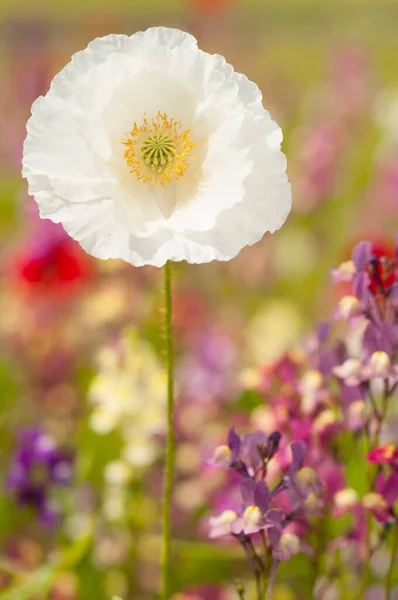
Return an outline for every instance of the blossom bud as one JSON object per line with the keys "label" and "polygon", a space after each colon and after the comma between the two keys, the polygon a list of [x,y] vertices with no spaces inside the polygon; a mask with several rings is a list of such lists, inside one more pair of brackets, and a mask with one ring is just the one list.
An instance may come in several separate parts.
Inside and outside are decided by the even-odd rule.
{"label": "blossom bud", "polygon": [[271,460],[275,454],[278,450],[280,442],[282,436],[278,431],[274,431],[269,435],[266,447],[264,451],[263,458],[269,460]]}
{"label": "blossom bud", "polygon": [[244,532],[247,534],[254,533],[258,528],[262,520],[262,515],[260,509],[256,506],[252,505],[252,506],[247,507],[245,511],[243,516],[244,524]]}
{"label": "blossom bud", "polygon": [[311,369],[306,372],[301,379],[301,389],[304,391],[314,391],[319,390],[321,386],[323,381],[323,377],[321,372],[315,369]]}
{"label": "blossom bud", "polygon": [[231,458],[232,454],[230,448],[226,445],[220,445],[215,449],[212,460],[212,463],[218,466],[230,466],[231,462]]}
{"label": "blossom bud", "polygon": [[302,395],[301,406],[302,409],[305,414],[311,413],[314,409],[316,405],[317,401],[317,391],[322,387],[323,377],[320,371],[312,369],[305,373],[301,379],[300,384],[300,391]]}
{"label": "blossom bud", "polygon": [[382,351],[377,351],[372,354],[370,358],[370,362],[371,376],[376,377],[388,377],[391,366],[391,362],[389,357],[387,353]]}
{"label": "blossom bud", "polygon": [[384,512],[388,509],[388,505],[382,495],[375,492],[370,492],[364,496],[362,501],[364,508],[368,510],[380,512]]}
{"label": "blossom bud", "polygon": [[359,420],[363,419],[365,411],[365,402],[362,400],[357,400],[353,402],[352,403],[348,409],[349,417],[354,420],[354,419],[358,419]]}
{"label": "blossom bud", "polygon": [[289,533],[284,533],[281,537],[279,543],[280,560],[289,560],[293,555],[297,554],[300,550],[300,543],[299,539],[295,534]]}
{"label": "blossom bud", "polygon": [[362,312],[362,306],[360,302],[357,297],[349,295],[342,297],[339,303],[337,314],[340,317],[344,319],[349,319],[356,316],[360,315]]}
{"label": "blossom bud", "polygon": [[344,363],[338,366],[333,368],[333,373],[338,377],[345,380],[357,377],[360,373],[362,365],[360,360],[351,358],[352,359],[347,359]]}
{"label": "blossom bud", "polygon": [[330,409],[326,409],[321,412],[314,421],[313,428],[316,433],[320,433],[330,426],[337,422],[337,418],[335,413]]}
{"label": "blossom bud", "polygon": [[341,263],[337,269],[332,269],[331,273],[333,282],[336,283],[351,281],[356,270],[355,263],[351,260]]}
{"label": "blossom bud", "polygon": [[305,488],[316,488],[319,482],[318,477],[315,470],[309,467],[304,467],[299,470],[296,476],[297,483],[300,487]]}
{"label": "blossom bud", "polygon": [[338,491],[334,496],[334,503],[337,508],[348,511],[358,505],[359,498],[355,490],[351,488],[346,488]]}
{"label": "blossom bud", "polygon": [[106,481],[111,485],[122,486],[126,484],[129,480],[131,476],[131,470],[130,466],[126,463],[120,460],[115,460],[108,463],[104,471],[104,476]]}
{"label": "blossom bud", "polygon": [[46,434],[41,434],[38,438],[35,445],[36,454],[37,453],[41,455],[46,456],[54,451],[56,447],[55,439],[51,436]]}
{"label": "blossom bud", "polygon": [[266,430],[271,427],[272,428],[276,427],[277,423],[276,415],[274,411],[268,407],[259,405],[251,412],[250,416],[250,420],[252,427],[256,430]]}
{"label": "blossom bud", "polygon": [[322,504],[322,503],[318,497],[314,492],[310,492],[307,497],[303,504],[304,504],[304,506],[308,511],[313,512],[317,510]]}
{"label": "blossom bud", "polygon": [[230,534],[231,530],[232,523],[237,519],[237,514],[232,510],[226,510],[217,517],[211,517],[209,520],[210,527],[211,529],[209,534],[211,538],[214,538]]}
{"label": "blossom bud", "polygon": [[240,384],[246,389],[256,389],[261,383],[261,373],[259,369],[250,368],[246,368],[240,372],[239,377]]}

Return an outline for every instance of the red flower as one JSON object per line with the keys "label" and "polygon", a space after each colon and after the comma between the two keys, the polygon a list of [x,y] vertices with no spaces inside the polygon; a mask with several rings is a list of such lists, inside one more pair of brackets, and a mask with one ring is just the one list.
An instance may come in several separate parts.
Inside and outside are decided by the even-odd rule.
{"label": "red flower", "polygon": [[61,297],[72,295],[93,276],[94,268],[93,262],[73,240],[66,235],[58,236],[42,239],[33,245],[29,245],[21,252],[17,256],[12,268],[13,276],[17,283],[21,287],[23,292],[46,294],[54,294]]}
{"label": "red flower", "polygon": [[229,7],[230,4],[232,4],[233,0],[189,0],[197,9],[205,14],[213,14],[221,12]]}
{"label": "red flower", "polygon": [[388,289],[395,283],[397,276],[397,266],[394,254],[394,247],[388,247],[382,244],[374,243],[372,245],[372,251],[373,257],[368,267],[368,271],[370,279],[370,287],[372,292],[376,294],[381,290],[379,288]]}

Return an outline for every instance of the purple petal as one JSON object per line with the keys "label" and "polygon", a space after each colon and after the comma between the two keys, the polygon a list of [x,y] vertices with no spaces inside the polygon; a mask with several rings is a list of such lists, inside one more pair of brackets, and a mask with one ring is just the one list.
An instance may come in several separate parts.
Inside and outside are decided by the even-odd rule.
{"label": "purple petal", "polygon": [[376,325],[372,323],[369,323],[365,331],[363,338],[363,346],[368,355],[372,354],[377,351],[383,351],[390,355],[394,353],[398,346],[398,336],[396,326],[385,322]]}
{"label": "purple petal", "polygon": [[57,461],[56,459],[51,466],[50,473],[50,478],[53,483],[61,485],[67,485],[71,482],[72,476],[72,466],[71,461],[63,457],[59,457]]}
{"label": "purple petal", "polygon": [[254,496],[255,496],[256,483],[250,478],[246,478],[241,481],[240,488],[241,493],[244,505],[246,506],[250,506],[255,504]]}
{"label": "purple petal", "polygon": [[375,490],[378,494],[383,495],[385,485],[386,481],[386,477],[384,471],[380,471],[378,475],[375,484]]}
{"label": "purple petal", "polygon": [[353,278],[353,289],[355,295],[362,304],[366,305],[369,300],[370,293],[369,290],[369,275],[365,272],[360,272],[362,273],[355,274]]}
{"label": "purple petal", "polygon": [[280,538],[282,534],[282,516],[281,511],[276,509],[272,509],[267,513],[266,518],[266,527],[269,541],[272,547],[275,548],[278,546]]}
{"label": "purple petal", "polygon": [[292,442],[290,445],[292,456],[292,462],[289,471],[289,475],[293,475],[303,467],[305,457],[306,449],[306,444],[302,441],[298,442]]}
{"label": "purple petal", "polygon": [[267,485],[265,481],[261,481],[256,484],[254,495],[254,503],[260,510],[264,514],[268,509],[270,498],[270,492]]}
{"label": "purple petal", "polygon": [[46,489],[43,487],[27,484],[24,488],[19,491],[18,498],[18,502],[23,505],[33,506],[39,509],[43,506],[46,499]]}
{"label": "purple petal", "polygon": [[246,434],[242,440],[242,448],[241,453],[244,460],[248,461],[249,464],[255,471],[262,462],[262,458],[259,451],[259,447],[263,447],[267,445],[268,438],[264,432],[260,431],[257,431],[252,434]]}
{"label": "purple petal", "polygon": [[384,486],[383,492],[383,496],[389,506],[393,506],[398,498],[398,472],[395,472],[390,475]]}
{"label": "purple petal", "polygon": [[398,308],[398,282],[397,282],[393,284],[390,291],[390,296],[389,296],[391,301],[394,306],[394,307]]}
{"label": "purple petal", "polygon": [[267,513],[266,517],[266,521],[270,526],[279,528],[282,532],[282,513],[280,510],[276,509],[272,509]]}
{"label": "purple petal", "polygon": [[329,335],[330,329],[330,324],[327,322],[322,322],[317,326],[316,331],[317,336],[318,340],[319,343],[322,344],[326,341]]}
{"label": "purple petal", "polygon": [[59,524],[61,516],[59,509],[59,507],[55,505],[48,501],[46,501],[43,505],[40,512],[39,516],[41,524],[45,527],[53,527]]}
{"label": "purple petal", "polygon": [[270,460],[274,457],[278,450],[282,435],[279,431],[273,431],[268,437],[266,452],[267,459]]}
{"label": "purple petal", "polygon": [[367,354],[370,355],[379,350],[380,350],[380,331],[373,323],[369,323],[364,333],[363,338],[363,346]]}
{"label": "purple petal", "polygon": [[357,272],[363,272],[366,268],[372,254],[372,246],[370,242],[364,241],[355,246],[352,256]]}
{"label": "purple petal", "polygon": [[6,481],[6,485],[7,489],[12,490],[17,490],[24,486],[27,483],[29,475],[28,471],[23,465],[16,461],[11,467],[7,475]]}
{"label": "purple petal", "polygon": [[232,458],[235,459],[239,455],[241,443],[240,437],[236,434],[235,429],[236,428],[232,427],[229,432],[228,437],[228,445],[230,449],[232,454]]}
{"label": "purple petal", "polygon": [[398,261],[398,233],[396,234],[395,243],[395,256],[397,263]]}

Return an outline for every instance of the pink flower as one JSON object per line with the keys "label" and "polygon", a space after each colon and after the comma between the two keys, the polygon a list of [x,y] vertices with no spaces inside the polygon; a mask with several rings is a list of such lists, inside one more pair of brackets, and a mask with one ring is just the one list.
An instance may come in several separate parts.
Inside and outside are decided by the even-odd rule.
{"label": "pink flower", "polygon": [[371,462],[378,464],[388,464],[398,469],[398,448],[392,444],[384,444],[386,445],[379,446],[375,448],[368,454],[367,459],[370,463]]}

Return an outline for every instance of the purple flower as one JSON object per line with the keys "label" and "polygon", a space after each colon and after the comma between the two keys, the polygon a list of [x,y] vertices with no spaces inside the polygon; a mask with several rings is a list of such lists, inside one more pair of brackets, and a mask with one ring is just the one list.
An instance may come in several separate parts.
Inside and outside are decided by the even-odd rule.
{"label": "purple flower", "polygon": [[266,516],[267,522],[267,535],[273,557],[278,562],[289,560],[294,554],[296,554],[302,550],[301,544],[299,538],[295,534],[286,532],[284,531],[285,525],[282,511],[275,509],[271,509]]}
{"label": "purple flower", "polygon": [[392,355],[398,348],[398,324],[382,321],[378,321],[369,323],[365,331],[363,341],[364,349],[367,355],[371,354],[378,351],[382,351]]}
{"label": "purple flower", "polygon": [[246,434],[242,438],[236,433],[234,428],[231,428],[228,435],[227,445],[222,445],[216,448],[211,463],[218,466],[228,466],[242,475],[246,477],[254,477],[259,471],[263,470],[265,477],[267,464],[273,457],[278,449],[281,437],[280,433],[276,431],[267,436],[263,431],[257,431],[251,434]]}
{"label": "purple flower", "polygon": [[367,382],[375,378],[390,379],[392,384],[398,380],[398,365],[393,365],[389,354],[383,350],[375,350],[369,357],[363,360],[352,358],[347,359],[340,365],[333,368],[332,371],[336,376],[344,381],[346,386],[356,387],[363,382]]}
{"label": "purple flower", "polygon": [[309,500],[314,498],[322,491],[323,487],[319,479],[315,470],[304,465],[306,450],[306,444],[303,441],[291,443],[290,447],[292,456],[292,460],[288,472],[283,478],[282,482],[272,493],[273,496],[284,490],[288,490],[289,499],[292,506],[292,510],[296,510],[306,503],[310,504]]}
{"label": "purple flower", "polygon": [[238,472],[244,476],[248,476],[248,471],[246,466],[240,456],[242,444],[241,439],[235,431],[234,426],[229,430],[227,443],[216,448],[210,463],[216,466],[227,466]]}
{"label": "purple flower", "polygon": [[52,525],[59,520],[59,509],[52,498],[52,492],[56,486],[66,486],[70,484],[72,477],[72,456],[60,449],[53,438],[45,433],[42,429],[33,427],[21,431],[18,437],[18,444],[11,462],[7,476],[7,489],[13,494],[20,505],[32,507],[37,511],[43,524]]}
{"label": "purple flower", "polygon": [[265,514],[269,507],[271,495],[267,485],[264,481],[255,482],[252,478],[246,478],[241,481],[240,487],[243,503],[243,515],[232,524],[232,533],[237,534],[243,532],[246,536],[260,531],[266,525],[265,520]]}
{"label": "purple flower", "polygon": [[367,268],[369,262],[372,256],[372,247],[371,243],[367,241],[363,241],[356,245],[353,250],[352,257],[357,273],[363,273]]}

